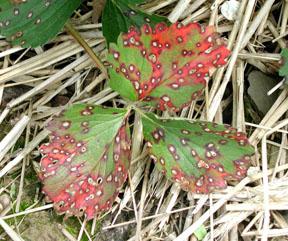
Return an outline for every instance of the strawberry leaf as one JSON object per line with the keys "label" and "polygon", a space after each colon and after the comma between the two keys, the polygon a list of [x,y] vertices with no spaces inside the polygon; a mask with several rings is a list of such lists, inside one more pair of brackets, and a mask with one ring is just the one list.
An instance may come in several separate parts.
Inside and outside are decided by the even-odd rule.
{"label": "strawberry leaf", "polygon": [[216,189],[226,188],[226,180],[233,179],[239,180],[245,177],[249,163],[250,157],[254,152],[254,150],[248,141],[247,137],[242,133],[227,125],[220,125],[213,123],[199,121],[193,122],[186,120],[178,120],[158,119],[152,114],[148,114],[142,118],[144,136],[148,143],[151,157],[156,163],[156,165],[166,176],[169,180],[179,183],[184,190],[200,193],[208,193]]}
{"label": "strawberry leaf", "polygon": [[117,44],[111,44],[108,60],[111,64],[112,68],[109,69],[110,79],[110,87],[126,98],[133,101],[141,100],[161,110],[169,109],[174,111],[178,111],[187,105],[201,94],[207,79],[212,69],[224,65],[229,54],[229,51],[216,36],[212,27],[205,28],[196,23],[192,23],[185,26],[177,22],[168,28],[164,23],[156,24],[155,30],[146,24],[142,27],[140,32],[135,28],[132,27],[127,34],[122,34],[118,39]]}
{"label": "strawberry leaf", "polygon": [[36,47],[46,42],[53,37],[59,32],[73,12],[80,4],[81,0],[64,0],[60,1],[52,0],[19,0],[15,1],[7,0],[1,0],[0,11],[0,34],[6,36],[8,40],[12,42],[13,45],[20,45],[23,47]]}
{"label": "strawberry leaf", "polygon": [[96,214],[104,210],[109,210],[127,176],[127,168],[129,167],[130,155],[130,138],[127,123],[127,110],[117,109],[105,109],[101,107],[93,106],[87,106],[83,104],[76,104],[52,120],[47,127],[51,132],[50,139],[50,143],[44,144],[40,147],[40,151],[43,155],[41,162],[41,172],[39,176],[44,186],[43,191],[54,204],[56,210],[60,213],[66,213],[67,216],[75,215],[80,216],[84,213],[88,219],[94,218]]}
{"label": "strawberry leaf", "polygon": [[150,14],[146,13],[135,7],[135,4],[143,2],[143,0],[131,1],[133,0],[107,0],[102,16],[103,34],[106,40],[108,47],[111,42],[117,43],[117,39],[121,32],[127,32],[130,26],[136,26],[140,28],[142,25],[148,22],[153,26],[157,23],[162,22],[168,22],[168,20],[164,17],[159,16],[154,14]]}

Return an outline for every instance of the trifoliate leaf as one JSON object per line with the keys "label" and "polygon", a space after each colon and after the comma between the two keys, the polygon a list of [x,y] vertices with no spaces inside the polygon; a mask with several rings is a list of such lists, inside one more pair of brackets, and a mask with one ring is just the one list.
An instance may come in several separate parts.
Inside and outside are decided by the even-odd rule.
{"label": "trifoliate leaf", "polygon": [[250,161],[250,157],[254,152],[254,150],[248,141],[246,135],[227,125],[220,125],[213,123],[198,121],[159,119],[152,114],[147,114],[142,119],[144,136],[148,143],[151,158],[155,161],[158,168],[169,180],[179,183],[181,187],[185,190],[198,193],[208,193],[216,189],[226,188],[226,180],[232,179],[239,180],[245,177]]}
{"label": "trifoliate leaf", "polygon": [[146,13],[136,8],[134,5],[135,4],[143,2],[143,0],[131,1],[133,0],[107,0],[102,16],[103,34],[106,39],[108,47],[111,42],[116,43],[119,35],[123,32],[127,32],[130,26],[136,26],[140,28],[142,25],[148,22],[153,26],[157,23],[162,22],[168,22],[167,18],[152,14]]}
{"label": "trifoliate leaf", "polygon": [[127,34],[122,34],[118,39],[117,45],[111,44],[108,59],[112,66],[109,70],[111,88],[118,92],[121,96],[133,101],[140,100],[161,110],[169,109],[173,111],[177,111],[188,105],[201,94],[207,80],[211,71],[217,67],[225,65],[230,52],[222,42],[224,42],[217,38],[212,27],[205,28],[196,23],[191,23],[185,26],[179,23],[174,24],[169,27],[163,23],[159,23],[153,30],[147,23],[142,27],[140,31],[132,27]]}
{"label": "trifoliate leaf", "polygon": [[39,176],[44,186],[43,191],[54,204],[56,210],[60,213],[66,213],[67,216],[74,215],[79,216],[84,213],[88,219],[94,218],[96,214],[104,210],[109,210],[127,176],[127,170],[130,160],[130,139],[129,130],[127,124],[127,111],[119,109],[105,109],[101,107],[93,106],[87,106],[83,104],[77,104],[65,111],[49,123],[47,127],[51,132],[50,139],[50,143],[44,144],[40,147],[40,151],[43,155],[41,162],[41,172]]}
{"label": "trifoliate leaf", "polygon": [[11,41],[13,45],[19,45],[23,47],[36,47],[46,42],[53,37],[59,32],[73,12],[80,4],[80,0],[24,0],[0,0],[0,34],[5,36]]}

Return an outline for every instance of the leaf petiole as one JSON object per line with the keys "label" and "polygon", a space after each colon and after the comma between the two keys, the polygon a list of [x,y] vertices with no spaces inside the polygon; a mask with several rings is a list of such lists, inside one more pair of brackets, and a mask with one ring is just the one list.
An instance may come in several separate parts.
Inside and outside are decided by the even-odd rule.
{"label": "leaf petiole", "polygon": [[69,21],[65,24],[65,27],[68,33],[83,47],[86,52],[90,57],[98,68],[100,69],[102,73],[104,73],[107,78],[108,76],[107,71],[104,65],[99,58],[95,53],[93,50],[82,37],[78,32],[72,25]]}

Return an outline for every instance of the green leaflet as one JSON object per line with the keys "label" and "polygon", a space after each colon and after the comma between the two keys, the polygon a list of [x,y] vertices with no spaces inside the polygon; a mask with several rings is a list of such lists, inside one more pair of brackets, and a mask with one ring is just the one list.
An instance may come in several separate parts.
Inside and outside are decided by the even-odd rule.
{"label": "green leaflet", "polygon": [[[73,12],[80,4],[81,0],[28,0],[24,1],[6,0],[0,0],[0,34],[6,36],[8,40],[12,42],[13,45],[19,45],[23,47],[36,47],[46,42],[53,37],[59,32]],[[19,3],[13,3],[15,2],[21,2]]]}
{"label": "green leaflet", "polygon": [[245,177],[249,164],[250,156],[255,152],[244,134],[236,131],[236,129],[226,125],[220,125],[213,123],[198,121],[159,119],[153,114],[148,114],[142,117],[144,137],[148,141],[151,157],[155,162],[158,169],[172,181],[179,183],[184,190],[200,193],[209,193],[214,189],[227,187],[226,180],[233,179],[239,180]]}
{"label": "green leaflet", "polygon": [[[281,51],[281,56],[283,61],[283,65],[279,70],[279,75],[284,77],[288,76],[288,49],[286,48]],[[287,80],[286,81],[287,83]]]}
{"label": "green leaflet", "polygon": [[89,106],[82,104],[75,104],[59,116],[54,118],[47,127],[51,132],[50,139],[50,143],[44,144],[40,147],[40,151],[43,155],[41,162],[41,172],[39,176],[44,186],[43,191],[54,204],[56,209],[60,213],[66,213],[67,216],[74,215],[79,216],[84,213],[88,219],[94,218],[98,212],[109,210],[118,194],[119,190],[126,179],[130,160],[130,137],[127,122],[127,110],[111,108],[107,109],[97,106]]}
{"label": "green leaflet", "polygon": [[138,9],[134,5],[143,2],[143,0],[131,1],[133,0],[107,0],[103,13],[102,18],[103,30],[103,34],[106,39],[108,47],[111,42],[117,42],[118,35],[123,32],[127,32],[130,26],[135,26],[140,28],[143,24],[149,22],[153,27],[156,23],[163,22],[168,22],[168,20],[164,17],[148,14]]}
{"label": "green leaflet", "polygon": [[165,110],[178,111],[187,106],[201,95],[204,87],[212,71],[216,68],[225,65],[229,56],[230,52],[224,44],[220,44],[222,41],[216,37],[213,27],[209,26],[205,28],[197,23],[191,23],[185,26],[178,22],[168,27],[165,23],[159,23],[153,28],[147,24],[143,25],[140,30],[131,27],[127,34],[123,34],[118,38],[117,45],[113,43],[110,46],[108,60],[112,66],[109,70],[110,79],[109,84],[112,89],[116,91],[123,97],[133,101],[142,101],[154,107],[163,111]]}

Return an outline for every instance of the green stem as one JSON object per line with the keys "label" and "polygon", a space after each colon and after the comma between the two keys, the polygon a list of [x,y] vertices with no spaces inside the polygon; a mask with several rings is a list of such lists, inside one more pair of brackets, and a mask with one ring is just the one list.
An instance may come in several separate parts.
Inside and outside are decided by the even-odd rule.
{"label": "green stem", "polygon": [[101,71],[103,73],[108,77],[107,71],[105,67],[101,61],[98,57],[94,52],[93,50],[81,36],[78,32],[72,25],[69,21],[65,24],[65,27],[68,33],[81,45],[94,62],[96,65]]}
{"label": "green stem", "polygon": [[142,116],[144,118],[148,119],[152,122],[154,122],[151,118],[146,115],[145,112],[140,109],[141,108],[136,107],[136,105],[132,105],[131,108],[135,110],[136,113],[137,111],[138,115],[139,113],[141,117]]}

